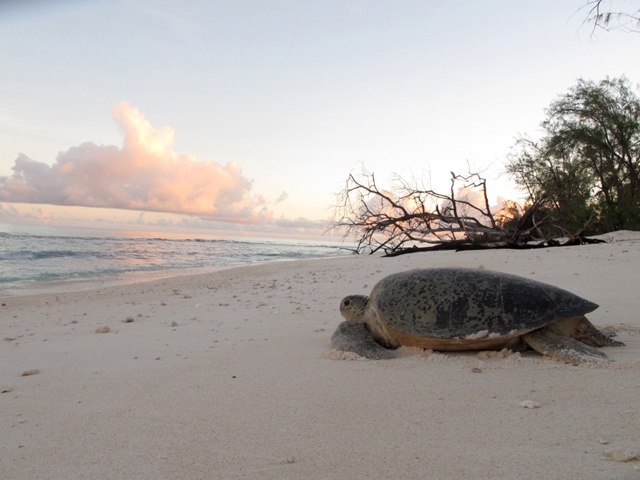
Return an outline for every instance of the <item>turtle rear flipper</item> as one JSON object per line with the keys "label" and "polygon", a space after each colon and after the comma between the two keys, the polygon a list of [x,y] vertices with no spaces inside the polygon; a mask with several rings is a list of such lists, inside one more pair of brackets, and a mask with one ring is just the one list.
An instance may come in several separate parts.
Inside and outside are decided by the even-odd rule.
{"label": "turtle rear flipper", "polygon": [[330,343],[331,348],[343,351],[352,352],[369,359],[390,359],[396,357],[395,351],[383,347],[376,342],[364,323],[351,321],[343,321],[337,328],[331,338]]}
{"label": "turtle rear flipper", "polygon": [[573,338],[568,337],[555,332],[548,328],[544,328],[523,335],[524,339],[529,346],[540,353],[556,360],[574,365],[585,363],[606,363],[611,361],[606,354]]}
{"label": "turtle rear flipper", "polygon": [[626,346],[623,342],[615,340],[598,329],[585,317],[581,315],[576,323],[571,336],[580,341],[594,347],[613,347]]}
{"label": "turtle rear flipper", "polygon": [[570,337],[590,346],[595,347],[611,347],[624,346],[624,343],[613,339],[599,330],[584,316],[578,316],[576,317],[564,318],[547,326],[546,328],[562,335]]}

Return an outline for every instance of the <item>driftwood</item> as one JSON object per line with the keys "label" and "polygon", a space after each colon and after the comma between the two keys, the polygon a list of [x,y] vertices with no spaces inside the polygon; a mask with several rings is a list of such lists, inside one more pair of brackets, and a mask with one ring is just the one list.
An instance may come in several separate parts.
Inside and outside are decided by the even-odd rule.
{"label": "driftwood", "polygon": [[479,243],[473,244],[462,241],[461,242],[455,241],[440,244],[427,247],[411,247],[387,253],[383,256],[388,257],[392,257],[410,253],[434,251],[467,251],[493,249],[516,249],[521,250],[571,246],[589,244],[606,243],[605,240],[582,237],[565,239],[564,241],[551,240],[547,242],[533,243],[515,243],[511,242],[495,244],[485,244]]}
{"label": "driftwood", "polygon": [[571,234],[552,225],[544,207],[546,199],[541,199],[523,210],[513,204],[495,217],[488,200],[486,180],[476,173],[463,176],[451,172],[450,193],[444,194],[412,185],[396,176],[394,188],[387,190],[378,188],[374,173],[363,171],[360,179],[350,174],[345,187],[337,196],[338,201],[331,227],[343,231],[345,239],[351,237],[357,240],[355,248],[351,249],[354,253],[374,253],[382,250],[387,257],[422,251],[500,249],[526,249],[573,245],[601,242],[583,237],[586,226],[578,232]]}

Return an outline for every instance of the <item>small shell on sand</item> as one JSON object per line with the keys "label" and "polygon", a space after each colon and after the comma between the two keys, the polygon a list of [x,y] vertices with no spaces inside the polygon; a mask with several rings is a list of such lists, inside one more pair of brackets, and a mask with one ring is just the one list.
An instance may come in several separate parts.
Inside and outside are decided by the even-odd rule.
{"label": "small shell on sand", "polygon": [[604,452],[605,456],[613,459],[619,462],[626,462],[640,459],[640,458],[636,452],[628,450],[624,448],[618,448],[614,449],[608,450]]}
{"label": "small shell on sand", "polygon": [[111,331],[110,327],[106,326],[101,326],[96,328],[95,332],[100,334],[104,333],[108,333]]}
{"label": "small shell on sand", "polygon": [[35,375],[40,373],[40,370],[38,369],[34,369],[30,370],[22,371],[21,376],[28,376]]}
{"label": "small shell on sand", "polygon": [[519,406],[524,408],[535,409],[540,408],[541,404],[538,402],[531,400],[525,400],[520,403]]}

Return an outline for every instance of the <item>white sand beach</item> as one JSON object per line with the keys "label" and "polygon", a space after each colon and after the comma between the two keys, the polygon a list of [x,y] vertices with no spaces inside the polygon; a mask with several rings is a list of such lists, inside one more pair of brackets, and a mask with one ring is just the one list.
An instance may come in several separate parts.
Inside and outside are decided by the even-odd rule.
{"label": "white sand beach", "polygon": [[[640,459],[640,443],[640,232],[618,232],[603,236],[611,243],[524,251],[508,250],[418,253],[391,258],[358,256],[312,261],[284,262],[224,270],[216,273],[86,291],[0,298],[0,477],[7,479],[454,479],[640,479]],[[562,287],[601,305],[589,318],[596,326],[613,328],[626,347],[603,349],[616,362],[595,366],[571,366],[547,359],[534,352],[510,355],[420,353],[409,348],[394,360],[335,360],[328,352],[330,335],[342,320],[337,305],[346,294],[367,294],[384,275],[413,268],[439,266],[482,268],[516,274]]]}

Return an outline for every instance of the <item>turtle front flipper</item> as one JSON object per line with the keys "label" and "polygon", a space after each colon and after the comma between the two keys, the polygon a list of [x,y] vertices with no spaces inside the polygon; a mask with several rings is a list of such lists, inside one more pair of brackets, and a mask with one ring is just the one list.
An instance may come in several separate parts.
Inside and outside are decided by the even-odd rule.
{"label": "turtle front flipper", "polygon": [[396,352],[383,347],[376,342],[364,323],[351,321],[343,321],[337,328],[331,338],[330,343],[331,348],[343,351],[353,352],[363,357],[371,359],[390,359],[396,356]]}
{"label": "turtle front flipper", "polygon": [[574,365],[585,363],[605,363],[611,361],[606,354],[592,347],[572,338],[565,336],[547,328],[543,328],[523,335],[524,339],[529,346],[540,353],[556,360]]}

